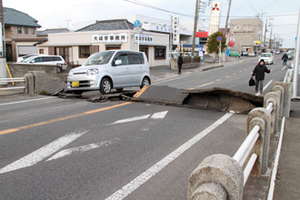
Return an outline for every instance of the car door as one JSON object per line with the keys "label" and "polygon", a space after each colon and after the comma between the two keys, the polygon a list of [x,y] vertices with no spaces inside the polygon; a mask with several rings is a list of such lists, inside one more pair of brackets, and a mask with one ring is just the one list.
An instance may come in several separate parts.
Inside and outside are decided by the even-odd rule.
{"label": "car door", "polygon": [[[114,87],[117,88],[121,88],[129,86],[131,86],[132,83],[130,78],[129,76],[130,74],[129,69],[128,52],[126,51],[121,51],[117,53],[116,53],[115,57],[114,57],[112,65],[113,71]],[[118,62],[121,61],[121,63],[119,64],[114,64]]]}
{"label": "car door", "polygon": [[140,86],[140,84],[142,76],[145,71],[144,66],[145,65],[144,58],[142,53],[134,52],[129,52],[129,69],[130,75],[132,82],[132,86]]}

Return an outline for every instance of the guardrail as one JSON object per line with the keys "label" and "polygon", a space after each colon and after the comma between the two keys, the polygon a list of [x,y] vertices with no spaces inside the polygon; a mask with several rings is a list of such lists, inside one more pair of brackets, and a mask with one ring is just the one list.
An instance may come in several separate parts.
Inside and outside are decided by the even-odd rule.
{"label": "guardrail", "polygon": [[23,89],[25,90],[25,77],[21,77],[17,78],[0,78],[0,85],[9,83],[13,83],[14,86],[14,83],[20,82],[21,83],[23,82],[24,84],[21,86],[16,86],[8,87],[0,88],[0,91],[9,90],[19,89]]}
{"label": "guardrail", "polygon": [[279,130],[278,127],[279,120],[283,117],[288,117],[290,109],[290,102],[292,90],[291,83],[282,83],[276,82],[271,92],[267,93],[264,98],[264,108],[255,108],[248,113],[247,120],[247,137],[234,155],[233,157],[221,154],[212,155],[204,159],[196,169],[192,173],[189,178],[188,195],[188,200],[209,199],[215,198],[218,199],[243,199],[243,190],[250,174],[254,176],[267,175],[270,141],[270,137],[277,134]]}

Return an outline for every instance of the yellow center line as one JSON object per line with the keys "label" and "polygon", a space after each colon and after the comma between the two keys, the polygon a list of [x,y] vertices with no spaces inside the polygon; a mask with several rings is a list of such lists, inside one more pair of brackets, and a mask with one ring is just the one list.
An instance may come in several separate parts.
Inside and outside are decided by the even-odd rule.
{"label": "yellow center line", "polygon": [[226,78],[229,78],[231,76],[226,76]]}
{"label": "yellow center line", "polygon": [[203,87],[211,84],[215,82],[209,82],[211,83],[207,83],[196,87],[197,88]]}
{"label": "yellow center line", "polygon": [[26,129],[35,127],[52,123],[60,121],[64,121],[65,120],[70,119],[87,115],[103,111],[119,107],[127,105],[133,103],[131,102],[125,102],[127,103],[118,104],[113,106],[107,107],[102,108],[85,112],[78,114],[68,116],[59,118],[46,121],[33,124],[23,126],[15,128],[5,130],[1,131],[0,130],[0,135],[2,135],[10,133],[15,132]]}
{"label": "yellow center line", "polygon": [[220,79],[215,80],[218,81],[218,82],[222,80]]}
{"label": "yellow center line", "polygon": [[235,75],[236,75],[236,73],[232,74]]}

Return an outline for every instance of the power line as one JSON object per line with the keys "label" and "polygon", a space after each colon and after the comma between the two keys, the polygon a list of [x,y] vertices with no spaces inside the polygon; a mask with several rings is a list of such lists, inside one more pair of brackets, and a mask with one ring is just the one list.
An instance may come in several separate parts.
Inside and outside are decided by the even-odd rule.
{"label": "power line", "polygon": [[169,13],[183,16],[190,17],[194,18],[194,16],[189,14],[184,14],[176,12],[171,11],[157,7],[153,6],[152,5],[137,1],[138,0],[123,0],[137,5],[138,5],[154,9],[159,10],[164,12],[168,12]]}

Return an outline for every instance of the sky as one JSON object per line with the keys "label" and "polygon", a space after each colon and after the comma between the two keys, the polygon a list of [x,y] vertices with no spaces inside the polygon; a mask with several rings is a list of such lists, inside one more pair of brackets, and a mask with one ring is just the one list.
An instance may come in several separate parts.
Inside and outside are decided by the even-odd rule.
{"label": "sky", "polygon": [[[42,26],[39,30],[44,30],[48,28],[67,28],[72,29],[72,24],[79,22],[94,20],[103,20],[109,18],[118,17],[127,15],[138,14],[165,20],[169,20],[171,15],[175,16],[177,12],[181,15],[180,21],[192,21],[195,10],[196,0],[83,0],[53,0],[49,1],[33,0],[2,0],[4,7],[8,7],[26,13],[37,20],[38,24]],[[270,31],[272,27],[272,38],[276,37],[284,39],[282,43],[284,48],[291,48],[295,47],[295,38],[297,34],[298,23],[300,4],[300,0],[232,0],[230,10],[229,19],[250,18],[254,18],[259,15],[265,24],[267,19],[273,25],[268,28],[267,37],[270,37]],[[229,0],[215,0],[222,3],[220,28],[224,29],[229,5]],[[199,21],[208,28],[209,24],[210,8],[206,6],[205,13],[200,13],[199,17]],[[131,2],[137,2],[144,3],[151,6],[165,10],[163,11],[144,6],[137,5]],[[201,0],[201,2],[207,2],[210,0]]]}

